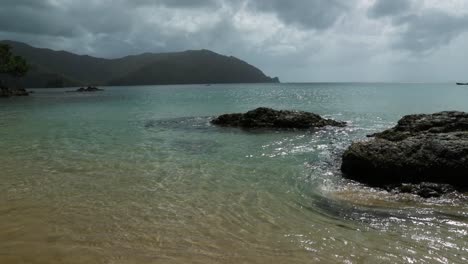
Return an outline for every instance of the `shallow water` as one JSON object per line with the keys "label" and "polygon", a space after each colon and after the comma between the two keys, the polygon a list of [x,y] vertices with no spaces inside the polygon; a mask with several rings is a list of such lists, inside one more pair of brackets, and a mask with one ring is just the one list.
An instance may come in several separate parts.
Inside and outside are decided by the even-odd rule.
{"label": "shallow water", "polygon": [[[108,87],[105,92],[89,94],[64,93],[65,89],[38,89],[30,98],[13,98],[0,101],[0,263],[318,263],[466,263],[468,259],[468,197],[463,194],[453,194],[440,199],[423,199],[410,195],[396,195],[370,188],[342,179],[339,171],[340,155],[352,141],[365,139],[365,135],[393,126],[402,115],[450,110],[468,111],[468,89],[450,84],[283,84],[279,85],[224,85],[200,86]],[[247,111],[260,106],[311,111],[331,118],[350,122],[348,127],[305,132],[291,131],[249,131],[214,127],[209,124],[210,117],[223,113]]]}

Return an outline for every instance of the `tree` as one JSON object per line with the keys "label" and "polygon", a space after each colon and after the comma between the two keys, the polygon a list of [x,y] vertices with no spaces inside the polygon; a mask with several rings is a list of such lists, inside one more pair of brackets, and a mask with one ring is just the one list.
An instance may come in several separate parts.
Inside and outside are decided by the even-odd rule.
{"label": "tree", "polygon": [[[29,70],[29,66],[25,59],[19,56],[16,56],[12,54],[10,46],[5,44],[0,44],[0,76],[5,75],[9,75],[17,79],[24,76]],[[5,86],[0,78],[0,97],[21,96],[27,96],[29,93],[25,89],[21,88],[11,89]]]}
{"label": "tree", "polygon": [[22,77],[28,72],[29,66],[25,59],[20,56],[14,56],[11,51],[11,47],[6,44],[0,44],[0,74],[6,74],[17,78]]}

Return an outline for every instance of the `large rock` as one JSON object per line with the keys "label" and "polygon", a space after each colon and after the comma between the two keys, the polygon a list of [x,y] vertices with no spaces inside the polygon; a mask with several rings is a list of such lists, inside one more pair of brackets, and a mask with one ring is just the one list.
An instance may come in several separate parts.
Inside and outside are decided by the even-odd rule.
{"label": "large rock", "polygon": [[343,127],[347,124],[344,122],[340,122],[329,119],[325,119],[316,114],[307,112],[297,111],[280,111],[268,108],[258,108],[243,114],[239,113],[222,115],[212,121],[212,124],[221,126],[245,128],[249,129],[254,128],[266,128],[289,129],[308,129],[329,126]]}
{"label": "large rock", "polygon": [[374,137],[392,141],[400,141],[412,136],[421,135],[426,135],[456,132],[468,132],[468,113],[453,111],[447,111],[428,115],[427,114],[409,115],[402,118],[395,127],[382,132],[370,136]]}
{"label": "large rock", "polygon": [[346,177],[375,186],[401,186],[406,183],[419,184],[428,182],[433,183],[450,184],[458,190],[468,190],[468,113],[460,112],[441,112],[430,115],[411,115],[403,117],[394,128],[372,135],[373,139],[368,141],[353,143],[343,155],[342,171]]}

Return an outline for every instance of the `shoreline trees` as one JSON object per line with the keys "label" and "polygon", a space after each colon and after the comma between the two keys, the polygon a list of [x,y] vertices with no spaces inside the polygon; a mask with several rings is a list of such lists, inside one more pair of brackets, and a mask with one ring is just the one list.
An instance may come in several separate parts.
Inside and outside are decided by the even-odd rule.
{"label": "shoreline trees", "polygon": [[[26,90],[18,85],[18,79],[26,75],[30,67],[26,60],[20,56],[16,56],[12,53],[10,45],[4,44],[0,44],[0,97],[19,96],[25,96],[29,94]],[[16,87],[8,87],[4,80],[8,77],[13,77]]]}

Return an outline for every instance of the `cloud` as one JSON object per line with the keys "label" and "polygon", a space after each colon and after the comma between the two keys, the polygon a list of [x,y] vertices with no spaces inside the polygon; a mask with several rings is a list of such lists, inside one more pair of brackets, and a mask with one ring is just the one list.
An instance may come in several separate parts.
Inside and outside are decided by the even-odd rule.
{"label": "cloud", "polygon": [[448,44],[463,33],[468,31],[468,16],[454,16],[444,12],[431,10],[418,15],[411,15],[397,18],[394,23],[405,28],[400,36],[393,45],[393,47],[420,53],[432,51]]}
{"label": "cloud", "polygon": [[306,29],[313,29],[322,30],[331,27],[340,17],[344,15],[353,1],[321,0],[299,0],[295,1],[273,0],[250,0],[248,3],[251,8],[257,11],[267,12],[271,12],[277,15],[279,19],[288,24],[293,24],[301,26]]}
{"label": "cloud", "polygon": [[[453,49],[453,53],[465,53],[462,48],[468,26],[468,1],[461,0],[331,0],[94,0],[1,0],[0,5],[0,39],[9,39],[26,42],[35,46],[44,47],[103,57],[116,57],[147,52],[162,52],[204,48],[243,59],[259,67],[269,75],[278,76],[283,80],[302,81],[398,80],[401,76],[391,74],[395,72],[413,71],[415,60],[445,63],[442,54],[449,54],[448,49]],[[446,71],[444,76],[451,76],[454,71]],[[463,60],[456,60],[460,65]]]}
{"label": "cloud", "polygon": [[[214,0],[161,0],[160,2],[164,5],[170,7],[184,7],[197,8],[210,7],[217,6],[218,2]],[[155,1],[150,1],[153,2]]]}
{"label": "cloud", "polygon": [[1,5],[3,8],[8,7],[25,7],[36,8],[49,7],[51,3],[50,2],[49,0],[40,1],[34,0],[2,0]]}
{"label": "cloud", "polygon": [[395,49],[404,50],[419,55],[434,51],[449,44],[453,40],[468,30],[468,14],[456,14],[452,12],[456,7],[456,1],[445,1],[445,6],[437,4],[430,4],[430,1],[395,0],[390,1],[386,0],[376,0],[373,6],[369,9],[368,13],[369,17],[376,19],[390,19],[391,24],[398,33],[394,38],[390,46]]}
{"label": "cloud", "polygon": [[156,6],[160,5],[168,7],[177,8],[197,8],[195,9],[201,8],[214,7],[219,6],[220,2],[217,0],[141,0],[137,1],[131,0],[125,0],[127,6]]}
{"label": "cloud", "polygon": [[47,1],[31,1],[21,0],[17,1],[7,0],[1,3],[2,8],[0,8],[0,30],[2,31],[18,33],[24,33],[44,35],[49,35],[69,37],[76,35],[78,33],[75,27],[71,24],[62,16],[57,12],[58,10]]}
{"label": "cloud", "polygon": [[373,6],[369,9],[368,15],[371,17],[376,18],[388,16],[392,16],[399,15],[411,9],[412,5],[412,1],[410,0],[376,0],[376,1]]}

